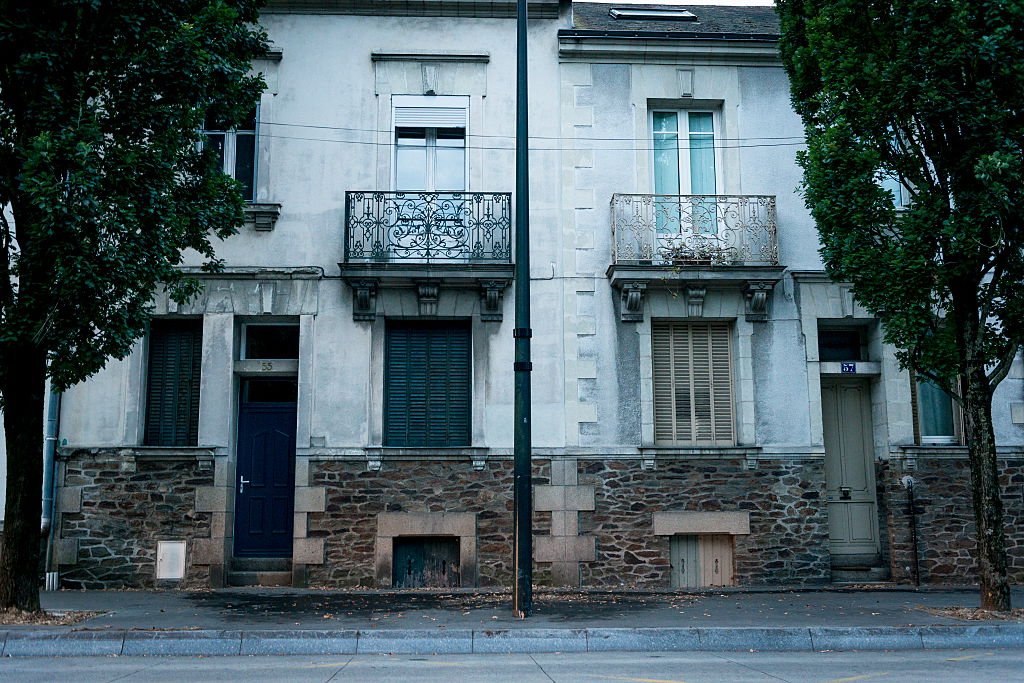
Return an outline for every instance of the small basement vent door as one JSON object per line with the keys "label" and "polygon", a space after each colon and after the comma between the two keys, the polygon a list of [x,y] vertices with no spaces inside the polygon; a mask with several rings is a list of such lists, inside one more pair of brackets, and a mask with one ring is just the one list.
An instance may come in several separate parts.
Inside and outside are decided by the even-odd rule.
{"label": "small basement vent door", "polygon": [[712,587],[734,585],[733,564],[733,536],[722,534],[709,534],[707,535],[676,535],[671,537],[670,546],[670,557],[673,588]]}
{"label": "small basement vent door", "polygon": [[393,564],[392,583],[395,588],[445,587],[457,587],[461,585],[459,547],[459,539],[455,537],[396,537],[393,541]]}

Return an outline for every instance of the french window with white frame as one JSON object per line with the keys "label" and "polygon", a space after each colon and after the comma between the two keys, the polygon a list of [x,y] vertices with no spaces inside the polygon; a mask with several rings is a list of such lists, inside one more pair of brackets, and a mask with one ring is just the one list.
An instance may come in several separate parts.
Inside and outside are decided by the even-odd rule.
{"label": "french window with white frame", "polygon": [[468,189],[466,148],[468,116],[468,96],[393,96],[395,157],[394,187],[396,191],[463,192]]}
{"label": "french window with white frame", "polygon": [[709,239],[713,240],[719,229],[718,203],[715,197],[719,192],[721,167],[716,142],[716,130],[721,126],[717,111],[701,110],[656,111],[651,112],[653,160],[653,180],[655,199],[655,225],[658,236],[658,250],[666,260],[701,258],[706,250],[701,247]]}

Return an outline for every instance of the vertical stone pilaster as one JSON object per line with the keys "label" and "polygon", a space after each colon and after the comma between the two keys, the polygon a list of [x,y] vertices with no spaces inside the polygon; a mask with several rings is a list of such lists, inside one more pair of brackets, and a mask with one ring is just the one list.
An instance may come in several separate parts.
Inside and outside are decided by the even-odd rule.
{"label": "vertical stone pilaster", "polygon": [[554,585],[571,586],[580,586],[579,563],[596,561],[596,540],[594,536],[579,536],[579,512],[595,510],[595,486],[578,485],[578,463],[576,458],[551,458],[551,485],[535,487],[534,510],[552,512],[551,535],[535,537],[535,557],[538,562],[550,562],[552,579]]}

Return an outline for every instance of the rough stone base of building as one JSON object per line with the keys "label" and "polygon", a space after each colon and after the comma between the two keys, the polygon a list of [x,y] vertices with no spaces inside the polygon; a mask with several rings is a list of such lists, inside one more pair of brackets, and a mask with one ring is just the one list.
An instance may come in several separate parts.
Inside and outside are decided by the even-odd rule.
{"label": "rough stone base of building", "polygon": [[105,450],[79,450],[68,454],[61,463],[57,546],[55,550],[63,586],[87,588],[152,587],[201,587],[210,584],[210,567],[194,563],[187,554],[184,579],[168,582],[158,581],[156,577],[157,545],[159,541],[185,541],[187,552],[196,538],[210,538],[211,514],[196,511],[196,487],[213,485],[213,470],[195,459],[157,459],[120,449]]}
{"label": "rough stone base of building", "polygon": [[[914,551],[908,490],[900,483],[903,476],[910,474],[915,479],[914,494],[916,505],[916,547],[921,584],[972,584],[977,582],[976,538],[969,462],[964,458],[917,458],[913,471],[907,472],[895,463],[880,463],[877,470],[877,483],[882,526],[887,535],[892,580],[908,583],[914,581]],[[1024,459],[999,461],[1009,575],[1014,583],[1024,582]]]}
{"label": "rough stone base of building", "polygon": [[[815,459],[762,460],[752,464],[741,458],[658,457],[654,467],[638,459],[566,457],[534,460],[535,584],[545,586],[669,588],[673,586],[671,548],[675,534],[716,534],[727,539],[735,585],[826,583],[830,577],[823,460]],[[323,500],[304,514],[306,535],[296,547],[324,548],[301,558],[305,582],[328,587],[390,587],[396,540],[409,536],[455,538],[459,546],[459,580],[462,586],[506,586],[512,584],[512,459],[492,457],[480,464],[458,459],[385,459],[377,471],[358,458],[310,459],[307,491],[323,490]],[[197,511],[197,503],[214,485],[214,468],[201,458],[162,458],[129,449],[76,450],[61,458],[58,527],[54,551],[64,586],[91,588],[208,586],[223,581],[223,561],[200,556],[214,544],[214,513]],[[921,583],[962,584],[976,581],[974,527],[968,463],[962,458],[941,457],[916,459],[917,545]],[[879,464],[877,472],[882,551],[895,581],[912,583],[914,566],[906,490],[899,481],[906,472],[895,462]],[[1024,460],[1001,461],[1009,565],[1013,581],[1024,579]],[[168,583],[155,577],[158,541],[186,541],[185,577]]]}

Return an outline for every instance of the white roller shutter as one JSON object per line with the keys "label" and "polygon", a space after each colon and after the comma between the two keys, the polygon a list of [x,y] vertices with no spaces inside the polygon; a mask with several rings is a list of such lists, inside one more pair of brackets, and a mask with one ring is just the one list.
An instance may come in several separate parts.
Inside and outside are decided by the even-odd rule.
{"label": "white roller shutter", "polygon": [[394,115],[395,127],[453,128],[466,127],[467,119],[467,113],[465,107],[395,107]]}

